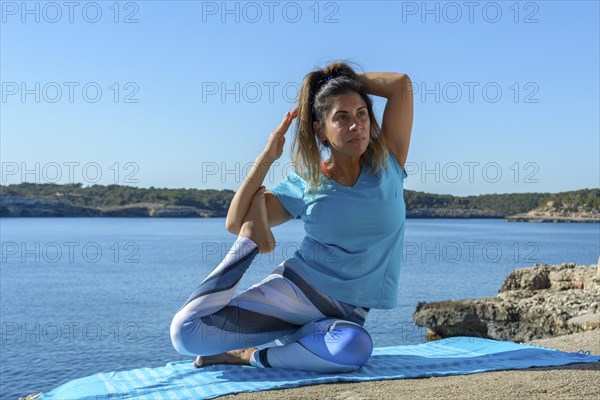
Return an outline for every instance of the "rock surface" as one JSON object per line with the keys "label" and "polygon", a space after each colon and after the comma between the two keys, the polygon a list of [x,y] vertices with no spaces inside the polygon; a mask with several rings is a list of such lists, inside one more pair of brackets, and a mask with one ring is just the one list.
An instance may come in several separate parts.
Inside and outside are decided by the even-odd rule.
{"label": "rock surface", "polygon": [[598,216],[586,214],[579,214],[567,216],[529,212],[524,214],[517,214],[510,216],[506,216],[504,219],[509,222],[585,222],[600,223],[600,217]]}
{"label": "rock surface", "polygon": [[504,217],[507,222],[589,222],[600,223],[600,209],[589,207],[577,204],[571,204],[555,201],[548,201],[545,206],[538,207],[528,212]]}
{"label": "rock surface", "polygon": [[93,207],[76,206],[70,205],[61,201],[29,198],[12,196],[2,196],[0,199],[0,217],[54,217],[101,216],[101,212]]}
{"label": "rock surface", "polygon": [[499,340],[526,341],[579,332],[600,327],[600,277],[597,266],[580,266],[570,263],[557,266],[536,264],[532,267],[515,270],[506,279],[496,297],[480,299],[434,302],[419,302],[413,317],[417,325],[427,327],[430,339],[458,336],[471,336],[484,337]]}
{"label": "rock surface", "polygon": [[35,199],[12,196],[2,196],[0,199],[0,217],[165,217],[169,218],[188,217],[201,217],[205,218],[214,217],[225,217],[226,213],[220,213],[210,210],[199,209],[191,206],[183,206],[167,205],[156,203],[140,203],[122,206],[98,207],[75,206],[56,200]]}
{"label": "rock surface", "polygon": [[[9,195],[0,195],[0,217],[171,217],[226,217],[227,210],[200,209],[190,206],[184,206],[166,205],[158,203],[139,203],[120,206],[102,207],[91,207],[74,205],[68,201],[80,196],[80,194],[56,192],[55,195],[57,199],[39,199]],[[493,210],[466,208],[462,209],[450,208],[415,208],[409,207],[406,211],[407,218],[503,218],[507,221],[556,222],[600,222],[600,210],[594,209],[572,207],[564,209],[557,209],[553,203],[551,208],[536,209],[526,214],[509,215],[505,212]]]}
{"label": "rock surface", "polygon": [[422,209],[407,209],[406,214],[407,218],[505,218],[505,213],[498,211],[490,210],[468,209],[462,209],[424,208]]}

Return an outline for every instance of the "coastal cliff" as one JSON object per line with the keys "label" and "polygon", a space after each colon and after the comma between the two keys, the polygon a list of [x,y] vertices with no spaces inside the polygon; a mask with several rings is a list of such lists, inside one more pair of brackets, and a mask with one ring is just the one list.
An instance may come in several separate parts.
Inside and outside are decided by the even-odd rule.
{"label": "coastal cliff", "polygon": [[538,207],[526,213],[522,213],[504,217],[507,222],[593,222],[597,223],[600,222],[600,214],[599,210],[587,205],[584,205],[574,202],[548,201],[545,206]]}
{"label": "coastal cliff", "polygon": [[[91,206],[73,205],[59,200],[26,198],[17,196],[1,196],[0,201],[0,217],[7,217],[166,217],[170,218],[179,217],[185,218],[192,217],[208,218],[219,217],[226,217],[227,213],[222,210],[213,210],[203,209],[192,206],[170,205],[146,202],[117,206]],[[406,210],[407,218],[504,218],[504,213],[497,211],[492,211],[472,209],[428,209]]]}
{"label": "coastal cliff", "polygon": [[600,267],[596,265],[582,266],[571,263],[564,263],[559,266],[536,264],[532,267],[518,269],[509,274],[496,297],[471,300],[456,300],[437,302],[419,302],[413,315],[413,319],[419,327],[427,327],[429,339],[433,339],[457,336],[474,336],[501,340],[526,341],[580,332],[590,329],[600,328]]}
{"label": "coastal cliff", "polygon": [[[194,217],[205,218],[226,216],[235,192],[230,190],[194,189],[141,188],[117,185],[94,185],[86,188],[79,184],[50,184],[22,183],[17,185],[0,186],[0,217]],[[555,194],[547,193],[524,193],[490,194],[465,197],[427,193],[410,190],[403,191],[407,218],[503,218],[507,221],[539,221],[600,222],[600,189],[583,189]]]}
{"label": "coastal cliff", "polygon": [[44,199],[35,199],[12,196],[1,196],[0,201],[0,216],[5,217],[148,217],[179,218],[198,217],[204,218],[219,217],[225,217],[226,213],[222,211],[208,210],[191,206],[171,205],[156,203],[139,203],[120,206],[89,206],[73,205],[56,200]]}

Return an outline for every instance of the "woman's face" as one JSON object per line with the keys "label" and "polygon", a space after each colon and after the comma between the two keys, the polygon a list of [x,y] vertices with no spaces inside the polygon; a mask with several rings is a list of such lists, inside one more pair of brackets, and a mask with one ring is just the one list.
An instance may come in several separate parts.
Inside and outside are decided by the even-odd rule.
{"label": "woman's face", "polygon": [[325,125],[323,128],[316,122],[315,129],[321,140],[326,139],[334,157],[339,153],[349,156],[361,156],[366,150],[370,141],[370,120],[368,110],[366,104],[359,94],[355,92],[351,92],[337,96],[336,104],[327,117],[325,121]]}

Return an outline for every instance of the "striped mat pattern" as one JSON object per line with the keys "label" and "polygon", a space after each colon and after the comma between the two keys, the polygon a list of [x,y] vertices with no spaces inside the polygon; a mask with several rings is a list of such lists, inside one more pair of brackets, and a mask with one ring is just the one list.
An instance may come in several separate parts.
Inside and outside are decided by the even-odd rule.
{"label": "striped mat pattern", "polygon": [[131,371],[105,372],[67,382],[42,396],[43,400],[71,399],[75,400],[134,399],[210,399],[229,394],[287,388],[335,382],[352,382],[469,374],[499,370],[555,366],[577,363],[600,362],[600,357],[582,353],[569,353],[551,349],[503,341],[470,337],[454,337],[423,344],[376,348],[369,362],[358,371],[346,374],[325,374],[277,369],[266,369],[242,366],[213,366],[200,369],[193,368],[192,361],[169,363],[165,367],[136,369]]}

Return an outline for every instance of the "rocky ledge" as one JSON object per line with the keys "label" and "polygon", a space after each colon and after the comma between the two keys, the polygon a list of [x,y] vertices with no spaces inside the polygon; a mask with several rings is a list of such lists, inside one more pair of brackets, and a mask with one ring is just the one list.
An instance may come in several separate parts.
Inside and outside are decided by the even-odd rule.
{"label": "rocky ledge", "polygon": [[122,206],[100,207],[94,207],[70,205],[60,201],[55,200],[35,199],[12,196],[2,196],[0,199],[0,217],[164,217],[168,218],[187,217],[202,217],[206,218],[215,217],[225,217],[226,213],[220,213],[210,210],[199,209],[195,207],[187,206],[166,205],[155,203],[140,203]]}
{"label": "rocky ledge", "polygon": [[419,209],[407,209],[406,214],[407,218],[501,218],[505,217],[505,213],[498,211],[490,210],[468,209],[448,209],[440,208],[436,209],[432,208],[423,208]]}
{"label": "rocky ledge", "polygon": [[[138,203],[125,205],[105,207],[97,207],[78,205],[59,198],[79,197],[79,194],[64,194],[56,192],[57,199],[41,199],[7,195],[0,195],[0,217],[171,217],[197,217],[206,218],[227,216],[226,210],[201,209],[192,206],[168,205],[157,203]],[[546,207],[533,210],[528,213],[508,216],[506,212],[487,209],[463,208],[409,208],[406,212],[407,218],[451,218],[455,219],[482,218],[503,218],[507,221],[546,222],[600,222],[600,211],[594,208],[559,205],[555,202],[549,202]]]}
{"label": "rocky ledge", "polygon": [[595,208],[555,201],[548,201],[545,206],[539,207],[526,213],[505,216],[505,220],[509,222],[585,222],[600,223],[600,211]]}
{"label": "rocky ledge", "polygon": [[582,266],[571,263],[565,263],[559,266],[536,264],[532,267],[514,270],[506,279],[496,297],[480,299],[434,302],[419,302],[413,317],[417,325],[427,328],[429,340],[455,336],[472,336],[489,338],[497,340],[528,341],[600,328],[600,265]]}
{"label": "rocky ledge", "polygon": [[581,213],[575,214],[559,215],[551,213],[530,212],[523,214],[517,214],[505,217],[505,220],[509,222],[573,222],[600,223],[600,216],[593,214],[589,214]]}

